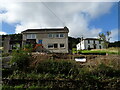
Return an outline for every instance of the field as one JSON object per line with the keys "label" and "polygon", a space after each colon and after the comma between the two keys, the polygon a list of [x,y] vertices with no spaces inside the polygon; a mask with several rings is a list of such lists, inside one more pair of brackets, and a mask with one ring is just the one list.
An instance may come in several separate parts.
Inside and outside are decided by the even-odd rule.
{"label": "field", "polygon": [[112,54],[120,54],[120,48],[109,48],[107,49],[98,49],[86,50],[80,50],[76,51],[76,49],[72,49],[74,50],[71,52],[75,53],[79,53],[83,54],[88,53],[94,53],[103,54],[101,53],[105,54],[103,53]]}
{"label": "field", "polygon": [[[114,48],[105,50],[105,52],[116,52],[113,54],[114,53],[110,53],[106,55],[84,55],[76,54],[72,55],[68,54],[54,54],[34,53],[30,53],[23,51],[15,52],[12,54],[12,58],[10,61],[11,68],[5,69],[7,68],[3,68],[3,90],[6,89],[15,89],[20,88],[35,89],[52,88],[56,89],[60,88],[70,89],[68,88],[77,89],[82,89],[80,90],[89,89],[110,89],[115,90],[119,89],[120,85],[120,60],[120,56],[117,54],[116,53],[117,49],[116,48],[112,49]],[[79,62],[77,62],[73,59],[76,57],[83,57],[87,58],[87,62],[83,63]],[[100,50],[93,50],[94,52]]]}

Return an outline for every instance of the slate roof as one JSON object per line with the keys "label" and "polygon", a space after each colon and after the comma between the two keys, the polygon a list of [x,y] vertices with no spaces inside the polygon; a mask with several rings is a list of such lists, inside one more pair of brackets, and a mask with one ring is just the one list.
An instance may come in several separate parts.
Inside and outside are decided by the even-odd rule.
{"label": "slate roof", "polygon": [[20,33],[31,32],[35,31],[40,32],[50,32],[55,31],[53,32],[57,31],[55,32],[60,31],[65,32],[69,32],[69,29],[66,27],[62,28],[50,28],[38,29],[28,29]]}

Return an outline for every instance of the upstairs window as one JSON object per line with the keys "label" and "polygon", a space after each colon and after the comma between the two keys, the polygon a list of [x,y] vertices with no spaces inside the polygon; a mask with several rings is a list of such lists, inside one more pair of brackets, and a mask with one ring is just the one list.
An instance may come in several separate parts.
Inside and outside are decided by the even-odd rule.
{"label": "upstairs window", "polygon": [[93,42],[95,45],[95,40]]}
{"label": "upstairs window", "polygon": [[101,41],[99,41],[99,44],[101,44]]}
{"label": "upstairs window", "polygon": [[90,40],[88,40],[88,43],[90,43]]}
{"label": "upstairs window", "polygon": [[48,34],[49,39],[50,38],[53,38],[53,34]]}
{"label": "upstairs window", "polygon": [[27,39],[36,39],[36,34],[27,34]]}
{"label": "upstairs window", "polygon": [[64,37],[64,34],[60,34],[60,37]]}
{"label": "upstairs window", "polygon": [[59,34],[55,34],[55,37],[58,38],[59,38]]}

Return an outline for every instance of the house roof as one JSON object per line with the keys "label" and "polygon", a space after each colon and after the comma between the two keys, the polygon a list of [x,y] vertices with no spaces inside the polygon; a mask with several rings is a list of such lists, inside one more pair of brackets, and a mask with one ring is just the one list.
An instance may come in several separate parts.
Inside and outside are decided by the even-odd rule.
{"label": "house roof", "polygon": [[20,33],[34,32],[67,32],[68,34],[69,30],[66,26],[63,28],[50,28],[38,29],[28,29]]}
{"label": "house roof", "polygon": [[101,40],[97,38],[84,38],[86,39],[82,39],[85,40]]}

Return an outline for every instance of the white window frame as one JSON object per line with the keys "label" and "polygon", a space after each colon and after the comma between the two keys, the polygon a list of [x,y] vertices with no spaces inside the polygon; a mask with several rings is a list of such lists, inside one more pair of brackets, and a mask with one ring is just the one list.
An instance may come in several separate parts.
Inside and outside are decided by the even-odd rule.
{"label": "white window frame", "polygon": [[[54,35],[52,34],[48,34],[49,39],[50,38],[53,38]],[[51,36],[50,37],[50,35],[51,35]]]}
{"label": "white window frame", "polygon": [[[60,38],[62,38],[66,36],[62,33],[61,32],[59,35]],[[63,35],[62,37],[61,37],[61,33]]]}
{"label": "white window frame", "polygon": [[36,34],[27,34],[27,39],[36,39]]}
{"label": "white window frame", "polygon": [[[55,38],[59,38],[60,36],[61,35],[57,34],[53,35],[55,36]],[[56,36],[58,35],[58,37]]]}

